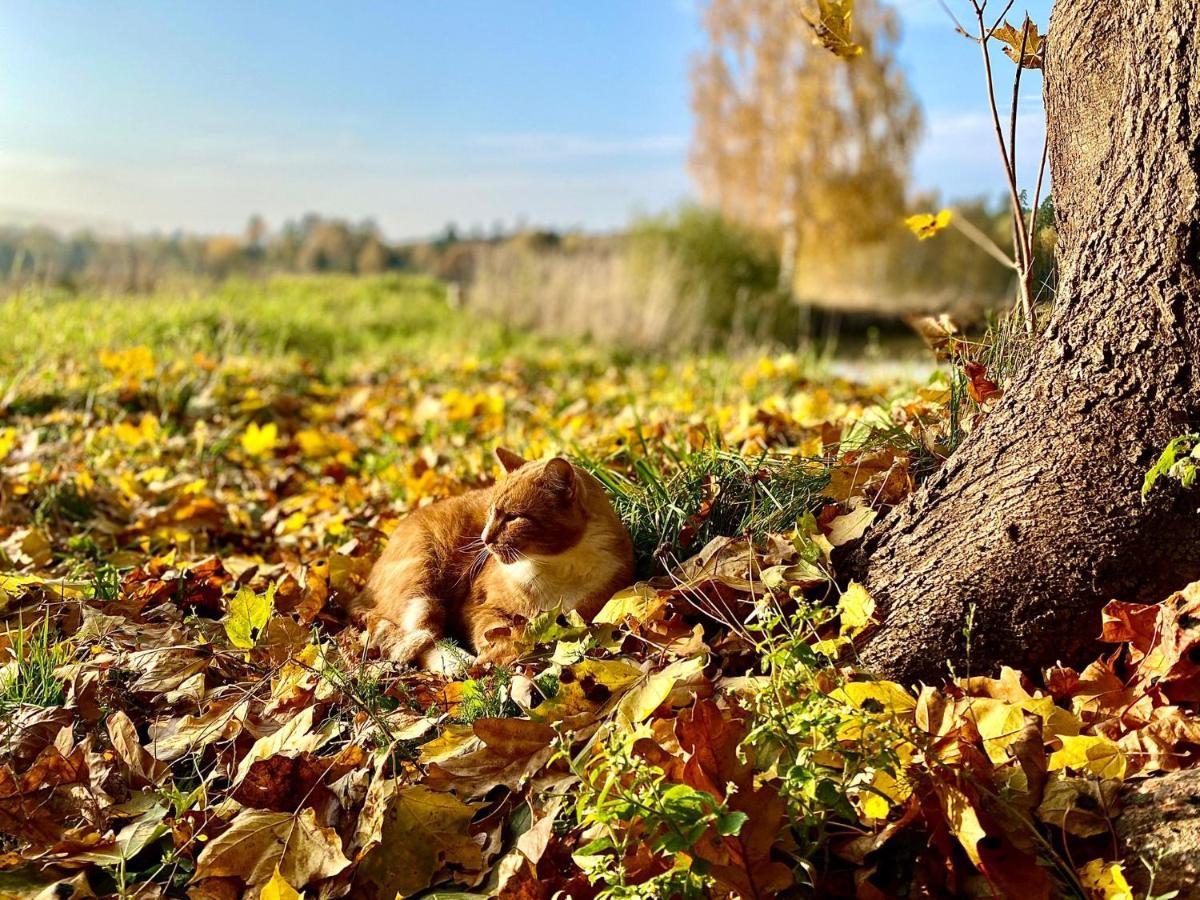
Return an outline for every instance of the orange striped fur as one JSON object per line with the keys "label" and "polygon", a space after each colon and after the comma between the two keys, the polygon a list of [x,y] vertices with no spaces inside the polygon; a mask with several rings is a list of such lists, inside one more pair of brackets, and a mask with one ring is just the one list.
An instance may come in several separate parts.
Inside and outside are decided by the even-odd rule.
{"label": "orange striped fur", "polygon": [[526,621],[545,611],[575,609],[589,619],[611,595],[632,580],[634,568],[632,544],[598,480],[561,458],[531,463],[513,452],[498,448],[495,454],[508,474],[494,485],[423,507],[402,520],[372,572],[356,611],[365,623],[370,641],[393,660],[443,672],[458,666],[436,643],[447,636],[478,655],[478,662],[511,662],[515,637]]}

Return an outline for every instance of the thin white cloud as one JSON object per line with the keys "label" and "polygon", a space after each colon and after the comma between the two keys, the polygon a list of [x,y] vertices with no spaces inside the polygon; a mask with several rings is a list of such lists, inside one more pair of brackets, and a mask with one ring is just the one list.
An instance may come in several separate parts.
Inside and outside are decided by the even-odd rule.
{"label": "thin white cloud", "polygon": [[[993,194],[1003,188],[1003,176],[993,121],[989,114],[981,112],[935,112],[928,114],[926,132],[915,161],[915,181],[919,188],[939,188],[948,199]],[[1036,179],[1045,133],[1045,119],[1040,109],[1017,113],[1018,181],[1031,190]],[[1003,125],[1006,141],[1008,134],[1008,122],[1005,118]]]}
{"label": "thin white cloud", "polygon": [[670,134],[623,137],[607,137],[554,133],[496,133],[475,135],[470,141],[474,146],[504,152],[520,159],[541,161],[604,157],[655,156],[683,154],[688,141],[685,135]]}

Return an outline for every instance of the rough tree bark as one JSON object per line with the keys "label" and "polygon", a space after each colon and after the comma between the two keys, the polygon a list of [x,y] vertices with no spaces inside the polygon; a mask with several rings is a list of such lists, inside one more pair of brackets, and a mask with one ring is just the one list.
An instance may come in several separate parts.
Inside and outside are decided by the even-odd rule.
{"label": "rough tree bark", "polygon": [[[1059,296],[1035,356],[999,408],[907,505],[894,512],[865,541],[857,561],[884,622],[860,651],[866,664],[907,682],[944,677],[947,664],[981,673],[1001,663],[1027,668],[1094,655],[1102,605],[1109,599],[1156,601],[1200,576],[1200,495],[1161,488],[1143,505],[1139,492],[1143,475],[1170,438],[1200,423],[1200,4],[1192,0],[1057,0],[1051,17],[1045,75],[1051,173],[1058,221]],[[974,608],[969,650],[963,631]]]}

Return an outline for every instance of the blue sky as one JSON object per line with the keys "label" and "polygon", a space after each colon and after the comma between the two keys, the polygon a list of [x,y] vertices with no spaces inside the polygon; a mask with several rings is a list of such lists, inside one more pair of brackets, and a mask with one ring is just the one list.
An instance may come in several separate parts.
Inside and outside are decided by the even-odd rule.
{"label": "blue sky", "polygon": [[[464,228],[526,222],[595,228],[618,227],[634,212],[663,210],[691,193],[685,160],[691,128],[688,94],[689,58],[702,44],[698,13],[691,0],[367,0],[338,4],[308,0],[78,3],[73,0],[0,0],[0,218],[69,226],[92,223],[109,229],[235,231],[257,210],[273,225],[310,210],[358,219],[371,216],[394,238],[431,234],[452,219]],[[977,48],[953,33],[936,0],[897,0],[905,32],[900,56],[926,112],[927,132],[915,165],[915,182],[951,197],[997,192],[998,164],[980,83]],[[1041,142],[1040,78],[1030,77],[1022,108],[1024,173],[1034,169]],[[1030,0],[1029,13],[1044,26],[1051,0]]]}

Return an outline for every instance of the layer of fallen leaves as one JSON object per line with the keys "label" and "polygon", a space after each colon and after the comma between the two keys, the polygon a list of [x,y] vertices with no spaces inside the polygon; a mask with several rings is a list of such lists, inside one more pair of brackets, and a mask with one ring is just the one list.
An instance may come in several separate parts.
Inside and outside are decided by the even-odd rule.
{"label": "layer of fallen leaves", "polygon": [[[880,404],[885,392],[836,381],[812,385],[795,359],[614,366],[597,356],[397,361],[339,379],[299,361],[174,358],[165,349],[136,346],[61,365],[5,399],[0,436],[0,604],[6,617],[0,690],[6,718],[0,745],[0,896],[234,897],[410,897],[436,885],[468,897],[635,896],[680,874],[709,896],[761,897],[796,891],[863,897],[1092,890],[1114,898],[1124,878],[1107,835],[1121,780],[1196,763],[1200,594],[1194,589],[1156,606],[1110,605],[1103,636],[1120,647],[1086,669],[965,679],[915,693],[855,671],[849,640],[873,625],[873,601],[858,586],[839,593],[833,581],[838,554],[913,488],[919,462],[945,454],[948,390],[936,383]],[[488,480],[487,451],[500,442],[537,454],[578,442],[600,455],[639,442],[664,455],[714,436],[751,457],[766,451],[836,461],[819,508],[788,534],[717,539],[661,577],[617,594],[593,624],[551,615],[527,625],[522,659],[510,670],[465,672],[449,680],[363,657],[359,633],[342,612],[403,509]],[[820,698],[810,747],[777,733],[778,722],[801,722]],[[608,801],[638,789],[661,805],[631,816]],[[778,623],[807,622],[811,635],[784,641]],[[872,443],[873,421],[895,439]]]}

